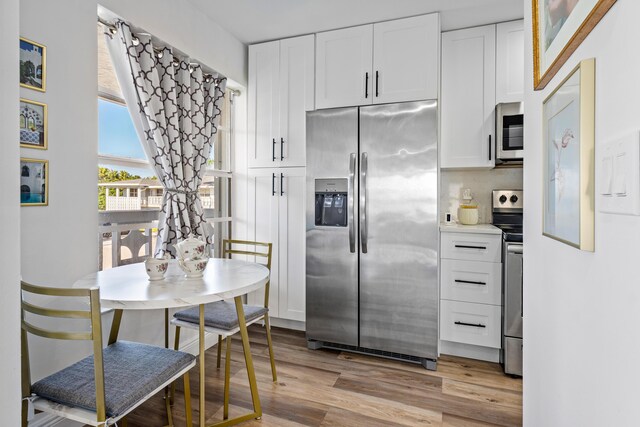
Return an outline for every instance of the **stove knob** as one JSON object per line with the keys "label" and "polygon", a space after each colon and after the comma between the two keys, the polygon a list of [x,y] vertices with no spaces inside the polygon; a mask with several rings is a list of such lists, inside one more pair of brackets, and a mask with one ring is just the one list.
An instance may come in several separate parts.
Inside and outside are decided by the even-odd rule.
{"label": "stove knob", "polygon": [[510,201],[513,203],[516,203],[518,200],[518,198],[515,194],[510,197]]}
{"label": "stove knob", "polygon": [[500,203],[505,203],[507,201],[507,197],[505,195],[501,195],[499,198]]}

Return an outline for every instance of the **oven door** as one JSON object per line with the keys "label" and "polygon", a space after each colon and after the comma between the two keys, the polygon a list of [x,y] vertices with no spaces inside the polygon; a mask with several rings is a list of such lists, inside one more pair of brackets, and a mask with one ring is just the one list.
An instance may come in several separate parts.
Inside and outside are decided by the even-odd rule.
{"label": "oven door", "polygon": [[523,306],[523,270],[522,243],[505,242],[504,284],[504,336],[511,337],[522,338]]}

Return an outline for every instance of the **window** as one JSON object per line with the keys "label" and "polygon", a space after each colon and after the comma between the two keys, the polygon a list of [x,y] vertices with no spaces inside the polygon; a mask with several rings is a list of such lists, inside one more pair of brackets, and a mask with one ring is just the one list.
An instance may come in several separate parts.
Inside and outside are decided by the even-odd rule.
{"label": "window", "polygon": [[[136,210],[159,210],[163,192],[155,176],[155,172],[147,160],[119,86],[104,37],[104,29],[99,23],[97,27],[98,49],[98,74],[99,150],[98,154],[99,168],[99,210],[104,211],[127,210],[129,215]],[[222,239],[231,235],[230,194],[232,174],[230,168],[230,157],[233,135],[233,91],[229,89],[225,95],[219,128],[209,158],[200,191],[202,202],[207,220],[213,226],[214,232],[214,255],[220,255]],[[136,184],[136,188],[130,188],[128,195],[119,192],[120,200],[115,200],[116,191],[114,187],[109,187],[109,182],[131,181]],[[112,251],[104,249],[107,254]]]}

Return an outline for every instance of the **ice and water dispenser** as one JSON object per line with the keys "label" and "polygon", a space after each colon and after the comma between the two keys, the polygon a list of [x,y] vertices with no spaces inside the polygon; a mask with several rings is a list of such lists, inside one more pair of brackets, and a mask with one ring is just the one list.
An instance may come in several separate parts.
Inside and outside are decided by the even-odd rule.
{"label": "ice and water dispenser", "polygon": [[342,179],[315,179],[315,226],[347,227],[348,187],[348,182],[346,178]]}

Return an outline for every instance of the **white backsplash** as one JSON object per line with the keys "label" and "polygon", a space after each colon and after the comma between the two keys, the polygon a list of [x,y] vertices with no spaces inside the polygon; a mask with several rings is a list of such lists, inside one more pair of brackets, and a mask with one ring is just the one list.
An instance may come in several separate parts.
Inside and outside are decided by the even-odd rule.
{"label": "white backsplash", "polygon": [[451,171],[447,170],[441,171],[440,188],[440,221],[444,221],[445,213],[450,212],[457,221],[457,211],[462,198],[462,189],[469,188],[476,203],[478,203],[479,223],[491,223],[491,197],[493,189],[515,189],[519,190],[523,188],[523,168],[499,168],[491,170],[482,171],[470,170]]}

